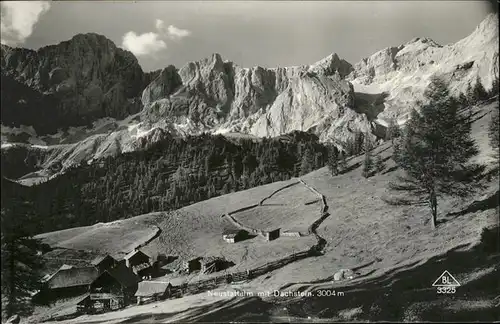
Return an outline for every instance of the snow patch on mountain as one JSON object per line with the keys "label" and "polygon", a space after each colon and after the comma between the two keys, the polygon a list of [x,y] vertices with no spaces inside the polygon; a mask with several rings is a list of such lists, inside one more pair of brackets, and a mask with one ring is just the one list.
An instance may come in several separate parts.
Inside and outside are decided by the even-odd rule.
{"label": "snow patch on mountain", "polygon": [[470,35],[454,44],[442,46],[428,38],[416,38],[405,44],[395,47],[390,47],[380,51],[354,65],[354,71],[346,77],[353,85],[356,92],[371,93],[388,93],[385,103],[385,109],[378,117],[377,122],[384,124],[383,120],[394,118],[401,120],[407,118],[411,110],[416,107],[418,101],[423,99],[423,94],[433,76],[442,77],[449,84],[452,94],[457,95],[461,92],[465,92],[469,84],[474,85],[478,76],[486,89],[491,88],[494,78],[499,76],[498,29],[498,15],[490,14]]}

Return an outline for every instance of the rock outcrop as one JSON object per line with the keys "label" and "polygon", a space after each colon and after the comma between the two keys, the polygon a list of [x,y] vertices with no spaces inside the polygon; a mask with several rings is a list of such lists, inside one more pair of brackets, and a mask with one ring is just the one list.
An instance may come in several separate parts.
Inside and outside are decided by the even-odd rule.
{"label": "rock outcrop", "polygon": [[[322,140],[327,140],[341,133],[334,130],[337,120],[346,119],[353,122],[356,118],[363,121],[359,126],[367,129],[366,120],[349,111],[353,109],[354,101],[353,87],[344,78],[352,69],[351,65],[334,54],[311,66],[266,69],[261,67],[242,68],[231,62],[224,62],[219,54],[213,54],[210,58],[189,63],[178,71],[170,65],[144,90],[142,98],[144,116],[150,121],[166,120],[176,124],[185,124],[188,132],[209,131],[248,133],[259,137],[280,135],[295,130],[312,131],[320,135]],[[357,128],[354,124],[352,131]]]}
{"label": "rock outcrop", "polygon": [[2,119],[3,125],[16,126],[27,123],[41,133],[55,132],[59,128],[89,124],[96,119],[104,117],[124,118],[128,115],[139,111],[141,107],[139,98],[144,86],[145,78],[136,58],[129,52],[116,47],[112,41],[100,35],[91,33],[75,35],[71,40],[34,50],[1,46],[1,59],[2,79],[7,78],[30,88],[30,91],[35,92],[38,102],[37,109],[48,116],[41,119],[31,112],[23,117],[10,111],[22,109],[22,104],[2,106],[2,113],[9,111],[9,119]]}

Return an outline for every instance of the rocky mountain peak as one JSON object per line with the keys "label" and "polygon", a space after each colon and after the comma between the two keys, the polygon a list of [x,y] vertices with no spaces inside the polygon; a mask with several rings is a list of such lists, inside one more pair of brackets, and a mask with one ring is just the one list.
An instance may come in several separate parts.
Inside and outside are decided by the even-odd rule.
{"label": "rocky mountain peak", "polygon": [[474,33],[491,34],[498,33],[499,23],[499,18],[498,13],[491,13],[487,15],[487,16],[476,28],[474,32]]}
{"label": "rocky mountain peak", "polygon": [[[347,116],[346,110],[353,105],[353,88],[343,78],[352,70],[352,66],[335,53],[310,66],[275,68],[266,68],[258,66],[250,68],[243,68],[229,61],[224,62],[219,54],[214,54],[207,58],[187,64],[178,71],[181,83],[172,70],[167,78],[165,71],[147,87],[143,94],[144,114],[148,120],[167,120],[175,124],[182,125],[182,131],[196,130],[239,131],[259,136],[275,136],[295,130],[315,130],[319,132],[325,130],[323,140],[335,133],[329,117]],[[328,118],[328,125],[320,120]],[[350,115],[347,119],[354,117]]]}
{"label": "rocky mountain peak", "polygon": [[456,45],[462,49],[475,49],[482,46],[494,46],[498,43],[499,31],[499,27],[498,14],[494,14],[492,13],[487,16],[475,29],[469,36],[459,41]]}
{"label": "rocky mountain peak", "polygon": [[440,47],[442,46],[430,38],[424,37],[415,37],[404,45],[404,46],[412,44],[427,44],[430,46]]}
{"label": "rocky mountain peak", "polygon": [[170,65],[163,69],[162,69],[158,76],[152,80],[149,84],[144,90],[142,94],[142,103],[146,105],[162,98],[169,97],[178,87],[182,85],[182,81],[176,67],[172,65]]}
{"label": "rocky mountain peak", "polygon": [[309,71],[326,75],[332,75],[337,73],[343,78],[353,71],[352,65],[348,62],[340,58],[336,53],[333,53],[321,60],[309,66]]}
{"label": "rocky mountain peak", "polygon": [[114,43],[109,39],[105,36],[97,33],[90,32],[88,33],[80,33],[73,36],[69,41],[77,42],[88,41],[103,43],[112,43],[114,47]]}
{"label": "rocky mountain peak", "polygon": [[[38,92],[47,100],[52,115],[47,121],[33,120],[31,125],[40,131],[47,132],[54,132],[59,128],[70,126],[84,125],[102,117],[110,117],[121,118],[140,110],[139,100],[133,99],[139,97],[144,87],[144,74],[137,60],[133,54],[117,47],[112,41],[101,35],[93,33],[75,35],[72,39],[57,44],[43,47],[35,51],[18,48],[2,47],[1,59],[2,67],[2,73],[10,76],[17,81]],[[18,125],[20,121],[15,118],[8,121],[1,121],[13,125]],[[9,106],[5,109],[17,110],[16,107]]]}
{"label": "rocky mountain peak", "polygon": [[225,63],[219,53],[214,53],[209,56],[196,61],[188,62],[182,69],[186,68],[187,69],[196,69],[196,67],[199,69],[205,70],[209,69],[214,70],[212,69],[218,70],[222,69]]}
{"label": "rocky mountain peak", "polygon": [[211,55],[211,59],[213,63],[214,64],[219,65],[224,63],[220,54],[218,53],[214,53]]}
{"label": "rocky mountain peak", "polygon": [[46,46],[46,47],[50,47],[54,46],[58,47],[62,46],[83,47],[87,47],[90,49],[96,49],[99,47],[103,48],[108,47],[114,49],[118,47],[109,39],[103,35],[95,33],[81,33],[75,35],[70,39],[66,41],[61,42],[58,44]]}
{"label": "rocky mountain peak", "polygon": [[486,89],[490,88],[495,77],[498,77],[499,70],[498,47],[498,16],[490,13],[470,35],[453,44],[442,46],[428,38],[415,38],[401,46],[387,48],[378,52],[354,65],[354,71],[347,77],[353,84],[357,92],[368,92],[373,94],[388,93],[387,99],[384,104],[385,108],[379,117],[383,120],[394,117],[405,119],[410,110],[414,108],[418,100],[423,99],[423,94],[431,78],[435,76],[440,77],[448,82],[452,94],[456,95],[467,90],[468,84],[474,84],[476,79],[480,79]]}

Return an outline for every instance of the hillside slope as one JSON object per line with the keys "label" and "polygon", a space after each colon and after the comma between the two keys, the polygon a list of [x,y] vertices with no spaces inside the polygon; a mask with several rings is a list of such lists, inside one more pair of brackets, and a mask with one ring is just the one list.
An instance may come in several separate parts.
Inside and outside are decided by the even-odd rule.
{"label": "hillside slope", "polygon": [[[287,136],[270,139],[255,140],[244,138],[230,138],[219,135],[205,135],[182,138],[173,138],[169,136],[145,149],[107,158],[93,164],[81,164],[70,168],[55,178],[35,171],[23,177],[16,182],[24,184],[40,179],[45,182],[30,187],[22,186],[36,207],[33,208],[40,220],[37,233],[52,231],[127,218],[146,213],[172,210],[227,193],[246,189],[277,181],[290,179],[323,166],[326,159],[326,148],[318,142],[318,138],[311,134],[295,132]],[[2,155],[2,173],[7,177],[12,177],[43,161],[21,146],[13,146],[7,150],[16,156]],[[49,150],[40,149],[47,159],[53,158]],[[17,159],[24,159],[28,165],[16,164]],[[5,199],[14,199],[6,192]]]}
{"label": "hillside slope", "polygon": [[[402,275],[408,270],[415,269],[453,249],[471,246],[478,242],[483,229],[498,226],[498,164],[491,159],[492,150],[482,144],[479,161],[488,165],[489,174],[481,180],[487,187],[484,191],[467,199],[442,199],[439,203],[438,228],[433,231],[427,221],[430,215],[428,208],[415,206],[391,206],[382,201],[382,197],[388,195],[387,185],[398,173],[391,158],[392,149],[388,143],[376,147],[374,154],[381,156],[385,163],[383,172],[367,179],[362,176],[360,167],[364,156],[354,157],[348,161],[349,172],[336,176],[331,176],[325,167],[301,177],[298,185],[293,185],[294,179],[287,182],[279,182],[207,200],[164,215],[157,222],[162,231],[157,240],[151,241],[143,250],[153,255],[159,252],[179,256],[181,260],[201,256],[223,256],[237,264],[225,271],[251,270],[264,264],[268,264],[324,240],[321,255],[305,258],[281,266],[240,286],[223,288],[257,293],[276,290],[312,292],[321,289],[334,289],[348,291],[350,286],[357,287],[392,274],[386,283],[390,286],[391,278]],[[280,226],[285,230],[299,219],[301,223],[313,224],[319,219],[320,209],[311,204],[311,192],[317,192],[324,196],[328,207],[328,215],[319,222],[316,230],[317,234],[303,237],[283,237],[267,243],[259,236],[236,244],[226,244],[221,236],[223,230],[234,225],[223,214],[229,214],[248,227]],[[472,108],[475,118],[473,126],[474,138],[481,143],[487,138],[487,128],[483,126],[489,122],[493,110],[498,109],[498,101]],[[355,275],[352,280],[334,281],[335,272],[345,268],[354,269]],[[436,278],[445,270],[434,266],[434,272],[428,275]],[[267,211],[258,207],[260,203],[276,208]],[[119,318],[118,314],[102,316],[101,319]],[[301,201],[312,209],[296,208]],[[310,192],[299,189],[299,185],[314,189]],[[285,298],[290,304],[301,299]],[[199,294],[199,298],[206,300],[206,294]],[[226,300],[228,308],[234,301]],[[100,241],[95,241],[96,248],[100,247]],[[172,301],[165,301],[165,308]],[[126,310],[130,318],[132,310]],[[249,209],[240,209],[255,206]]]}

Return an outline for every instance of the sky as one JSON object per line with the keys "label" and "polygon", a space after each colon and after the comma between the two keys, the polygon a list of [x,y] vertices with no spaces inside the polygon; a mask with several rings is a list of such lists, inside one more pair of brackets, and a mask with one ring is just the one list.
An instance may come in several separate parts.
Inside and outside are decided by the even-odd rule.
{"label": "sky", "polygon": [[79,33],[94,32],[106,36],[118,46],[129,50],[135,54],[144,71],[156,70],[172,64],[180,68],[188,62],[208,57],[213,53],[219,53],[223,58],[244,67],[262,66],[267,67],[289,66],[311,64],[334,52],[353,64],[383,48],[400,45],[416,37],[427,37],[443,45],[456,42],[470,34],[492,9],[488,1],[253,1],[73,1],[69,2],[27,1],[1,1],[1,40],[3,44],[34,49],[66,40]]}

